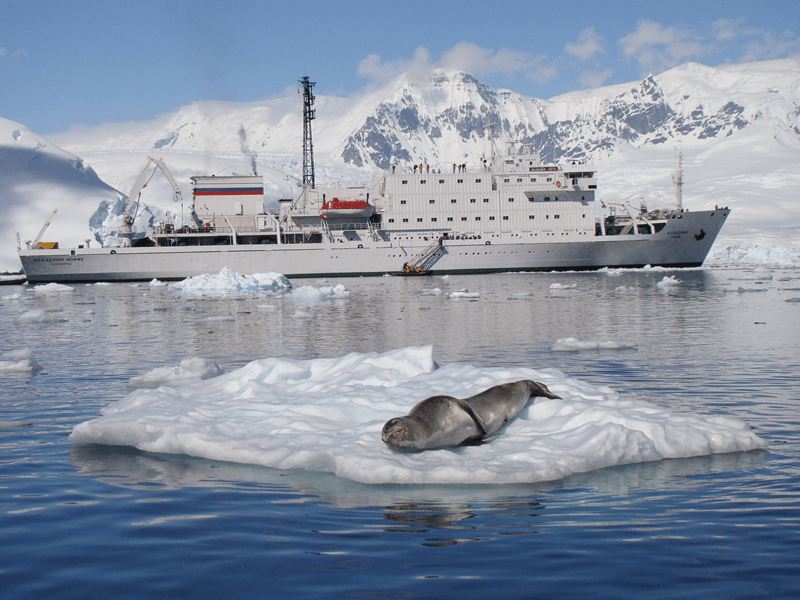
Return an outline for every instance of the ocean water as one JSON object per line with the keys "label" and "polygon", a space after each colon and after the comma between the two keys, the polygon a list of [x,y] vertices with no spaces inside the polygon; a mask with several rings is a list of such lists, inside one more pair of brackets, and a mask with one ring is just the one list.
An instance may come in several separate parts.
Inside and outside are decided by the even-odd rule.
{"label": "ocean water", "polygon": [[[169,597],[419,598],[480,597],[800,598],[800,281],[798,269],[755,269],[641,270],[614,272],[293,281],[322,290],[344,284],[349,294],[303,293],[299,299],[262,293],[187,294],[159,285],[74,285],[69,292],[4,285],[0,290],[0,584],[4,598]],[[768,443],[766,449],[615,466],[548,481],[502,485],[415,485],[358,483],[326,472],[278,469],[67,440],[76,425],[99,417],[103,408],[127,396],[131,379],[195,356],[209,360],[230,372],[263,358],[328,359],[351,353],[383,352],[429,344],[438,365],[556,369],[571,378],[673,411],[738,419]]]}

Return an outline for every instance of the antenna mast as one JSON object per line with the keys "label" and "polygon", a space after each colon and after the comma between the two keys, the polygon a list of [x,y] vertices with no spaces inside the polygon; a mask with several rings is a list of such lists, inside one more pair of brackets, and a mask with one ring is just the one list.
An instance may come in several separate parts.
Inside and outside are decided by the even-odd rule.
{"label": "antenna mast", "polygon": [[315,189],[315,183],[311,121],[315,119],[315,109],[313,109],[315,97],[312,90],[316,83],[310,82],[309,77],[305,76],[299,80],[303,87],[303,120],[304,124],[303,139],[303,189]]}
{"label": "antenna mast", "polygon": [[682,159],[682,152],[679,151],[678,156],[678,168],[677,172],[673,176],[673,180],[675,184],[676,188],[676,207],[678,211],[682,211],[682,190],[683,182]]}

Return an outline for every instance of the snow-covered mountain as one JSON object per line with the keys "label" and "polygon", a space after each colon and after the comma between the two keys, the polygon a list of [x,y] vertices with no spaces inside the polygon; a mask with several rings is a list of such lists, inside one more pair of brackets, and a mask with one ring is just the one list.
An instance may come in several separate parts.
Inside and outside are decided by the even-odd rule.
{"label": "snow-covered mountain", "polygon": [[[674,192],[671,179],[678,147],[684,154],[685,175],[684,204],[691,209],[728,204],[734,209],[722,237],[767,232],[795,239],[800,220],[798,192],[800,152],[800,61],[793,59],[710,68],[694,62],[636,82],[576,92],[545,100],[490,88],[468,74],[437,70],[423,77],[402,76],[382,88],[369,89],[348,98],[317,96],[314,145],[318,184],[356,185],[369,181],[373,173],[392,164],[424,163],[445,168],[454,162],[471,164],[516,142],[532,144],[545,161],[568,159],[595,161],[600,168],[600,198],[637,201],[641,196],[653,206],[672,204]],[[296,194],[302,170],[302,97],[294,94],[254,103],[198,102],[146,122],[77,127],[49,138],[75,166],[90,164],[106,184],[124,193],[130,189],[148,155],[163,157],[188,197],[190,175],[258,173],[264,175],[267,201]],[[52,208],[12,182],[27,163],[16,161],[11,170],[18,174],[0,178],[0,191],[13,184],[31,222],[25,222],[25,239],[33,237]],[[85,224],[92,214],[95,233],[114,226],[114,213],[120,208],[114,191],[100,185],[107,197],[86,196],[93,211],[81,207]],[[184,207],[170,206],[171,191],[166,181],[156,176],[143,197],[154,218],[167,210],[184,212]],[[0,126],[0,151],[5,156],[24,136],[33,142],[33,135],[18,124]],[[76,209],[62,202],[59,215]],[[108,201],[97,214],[98,201]],[[14,131],[26,132],[12,141]],[[39,183],[48,188],[46,176]]]}

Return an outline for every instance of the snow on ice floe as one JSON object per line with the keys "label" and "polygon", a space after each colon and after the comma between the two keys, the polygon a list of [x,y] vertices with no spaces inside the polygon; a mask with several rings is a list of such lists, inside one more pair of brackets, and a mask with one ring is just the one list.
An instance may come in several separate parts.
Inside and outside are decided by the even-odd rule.
{"label": "snow on ice floe", "polygon": [[[99,418],[77,424],[69,438],[72,442],[132,446],[145,451],[190,455],[216,460],[262,465],[275,468],[331,472],[343,478],[365,483],[518,483],[558,479],[568,475],[614,465],[755,449],[767,444],[744,424],[728,417],[674,413],[650,403],[624,398],[607,386],[596,386],[568,377],[556,369],[481,367],[456,363],[437,368],[430,345],[389,351],[310,360],[266,358],[214,378],[174,388],[139,389],[102,410]],[[390,450],[380,439],[382,426],[389,418],[407,414],[415,402],[440,393],[465,398],[493,385],[522,379],[540,380],[564,400],[534,399],[490,444],[405,454]]]}
{"label": "snow on ice floe", "polygon": [[275,295],[281,295],[291,290],[292,286],[288,279],[282,274],[273,272],[265,273],[256,273],[252,275],[243,275],[225,267],[217,274],[204,274],[189,278],[169,285],[169,290],[197,294],[220,295],[242,293],[267,293]]}
{"label": "snow on ice floe", "polygon": [[551,348],[551,352],[578,352],[584,350],[601,350],[636,349],[636,344],[624,342],[608,341],[593,341],[579,340],[573,337],[558,339]]}
{"label": "snow on ice floe", "polygon": [[5,353],[0,356],[0,374],[7,373],[29,373],[38,371],[42,368],[33,356],[32,350],[28,349],[23,349]]}
{"label": "snow on ice floe", "polygon": [[576,288],[578,284],[564,284],[556,282],[557,283],[551,283],[549,287],[549,289],[554,290],[559,290]]}
{"label": "snow on ice floe", "polygon": [[142,376],[131,378],[127,385],[128,389],[149,388],[153,389],[163,386],[176,387],[192,382],[210,379],[223,374],[224,370],[215,362],[207,359],[194,357],[183,359],[178,366],[156,368]]}

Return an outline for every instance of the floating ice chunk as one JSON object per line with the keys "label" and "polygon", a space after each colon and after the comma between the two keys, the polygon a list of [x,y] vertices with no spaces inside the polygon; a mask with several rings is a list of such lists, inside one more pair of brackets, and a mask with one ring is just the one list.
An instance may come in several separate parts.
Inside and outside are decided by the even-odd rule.
{"label": "floating ice chunk", "polygon": [[149,282],[150,287],[157,287],[166,286],[169,285],[165,282],[161,281],[156,278],[154,278]]}
{"label": "floating ice chunk", "polygon": [[636,344],[624,342],[608,341],[585,341],[579,340],[573,337],[564,338],[558,339],[551,348],[551,352],[576,352],[584,350],[596,350],[600,349],[604,350],[608,349],[612,350],[625,349],[636,349]]}
{"label": "floating ice chunk", "polygon": [[256,273],[251,276],[240,274],[226,267],[217,274],[205,274],[191,277],[179,282],[174,283],[169,286],[171,290],[198,294],[221,295],[226,294],[264,292],[277,295],[287,292],[292,288],[291,284],[284,275],[272,272],[268,273]]}
{"label": "floating ice chunk", "polygon": [[577,284],[562,284],[557,282],[555,283],[551,283],[549,287],[549,289],[559,290],[562,289],[569,289],[577,287]]}
{"label": "floating ice chunk", "polygon": [[795,297],[787,299],[786,298],[785,302],[792,303],[800,303],[800,297]]}
{"label": "floating ice chunk", "polygon": [[19,293],[16,293],[12,294],[3,296],[0,299],[8,301],[11,300],[18,300],[22,297]]}
{"label": "floating ice chunk", "polygon": [[607,269],[606,274],[609,276],[618,276],[622,275],[622,271],[623,272],[621,268],[617,268],[615,269]]}
{"label": "floating ice chunk", "polygon": [[94,286],[109,286],[114,285],[110,282],[100,281],[102,282],[97,282],[92,285]]}
{"label": "floating ice chunk", "polygon": [[346,299],[350,298],[350,292],[344,285],[340,284],[334,286],[324,286],[317,288],[313,286],[303,286],[292,291],[287,297],[297,302],[315,302],[320,301]]}
{"label": "floating ice chunk", "polygon": [[[341,477],[365,483],[508,483],[550,480],[581,472],[615,465],[761,448],[767,444],[744,424],[732,418],[673,413],[656,405],[623,397],[607,386],[595,386],[565,376],[559,371],[452,364],[436,369],[431,346],[313,360],[271,358],[259,360],[210,380],[152,390],[139,389],[101,411],[102,416],[77,425],[70,436],[72,442],[134,446],[145,451],[194,455],[208,459],[264,465],[274,468],[332,472]],[[439,393],[465,398],[493,385],[523,379],[539,380],[564,399],[533,399],[491,444],[406,454],[391,451],[380,439],[382,426],[389,418],[405,415],[416,402]]]}
{"label": "floating ice chunk", "polygon": [[182,360],[179,366],[157,368],[141,376],[131,378],[127,385],[128,389],[149,388],[153,389],[163,386],[176,387],[192,382],[214,378],[224,373],[223,369],[215,362],[204,358],[187,358]]}
{"label": "floating ice chunk", "polygon": [[682,281],[677,279],[676,276],[664,276],[662,280],[656,283],[656,287],[660,289],[666,289],[680,284]]}
{"label": "floating ice chunk", "polygon": [[740,294],[745,293],[753,293],[766,292],[768,288],[748,288],[738,287],[737,292],[738,293]]}
{"label": "floating ice chunk", "polygon": [[28,349],[23,349],[6,353],[0,356],[0,373],[36,372],[42,368],[38,363],[33,356],[32,350]]}
{"label": "floating ice chunk", "polygon": [[481,297],[479,292],[469,292],[467,288],[455,291],[447,296],[454,299],[463,298],[472,299]]}
{"label": "floating ice chunk", "polygon": [[60,318],[49,312],[47,312],[42,309],[34,309],[25,312],[16,319],[18,323],[33,324],[47,324],[52,323],[65,322],[65,319]]}
{"label": "floating ice chunk", "polygon": [[66,292],[70,292],[74,291],[74,288],[63,284],[55,283],[49,283],[47,284],[37,285],[33,288],[36,293],[51,293]]}
{"label": "floating ice chunk", "polygon": [[228,314],[219,314],[215,315],[209,315],[201,318],[196,322],[203,323],[226,322],[230,322],[235,321],[235,316]]}
{"label": "floating ice chunk", "polygon": [[615,292],[625,293],[626,292],[635,291],[636,287],[626,286],[619,286],[615,288]]}

